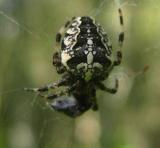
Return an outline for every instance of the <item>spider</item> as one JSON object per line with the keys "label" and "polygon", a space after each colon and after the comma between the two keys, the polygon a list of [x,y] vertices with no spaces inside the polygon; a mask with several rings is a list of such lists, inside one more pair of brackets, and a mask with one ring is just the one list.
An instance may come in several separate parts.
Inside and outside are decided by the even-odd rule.
{"label": "spider", "polygon": [[[109,75],[113,68],[121,63],[122,57],[122,53],[121,51],[124,39],[124,34],[123,29],[120,31],[118,40],[119,44],[119,50],[116,51],[116,56],[117,57],[113,58],[112,50],[112,46],[110,41],[107,35],[101,25],[92,18],[88,16],[84,16],[80,17],[73,17],[71,21],[67,21],[65,25],[59,31],[56,36],[56,42],[58,51],[53,54],[53,64],[55,67],[58,74],[62,74],[62,78],[56,82],[37,88],[25,88],[26,91],[30,91],[38,93],[38,95],[45,98],[50,107],[57,111],[62,112],[71,117],[75,117],[79,116],[89,109],[96,111],[98,108],[96,96],[96,89],[100,89],[113,94],[117,92],[118,86],[118,81],[119,80],[115,79],[115,84],[114,88],[108,88],[101,82],[108,78]],[[52,93],[45,95],[44,92],[48,92],[49,90],[61,87],[62,85],[66,88],[56,93]],[[121,8],[118,9],[119,16],[119,20],[121,28],[123,28],[123,17]]]}

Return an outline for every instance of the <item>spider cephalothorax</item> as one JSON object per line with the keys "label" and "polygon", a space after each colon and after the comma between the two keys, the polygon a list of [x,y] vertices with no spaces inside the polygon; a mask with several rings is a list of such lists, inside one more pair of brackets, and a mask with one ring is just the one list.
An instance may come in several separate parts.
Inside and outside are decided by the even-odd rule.
{"label": "spider cephalothorax", "polygon": [[[112,93],[116,93],[118,86],[118,80],[116,79],[114,88],[108,88],[101,82],[107,78],[114,66],[119,65],[121,61],[122,56],[121,49],[124,38],[124,31],[120,32],[119,37],[119,43],[120,47],[117,53],[116,59],[113,58],[112,52],[112,48],[111,43],[107,35],[104,31],[102,27],[91,18],[87,16],[81,17],[76,17],[72,18],[72,20],[67,22],[63,28],[61,28],[59,32],[56,36],[56,41],[59,46],[57,46],[60,50],[53,55],[53,64],[56,68],[57,72],[62,75],[62,79],[55,83],[50,84],[43,87],[37,88],[26,88],[26,90],[38,92],[39,95],[48,99],[49,105],[56,110],[63,112],[71,117],[75,117],[82,114],[82,113],[91,108],[95,110],[99,109],[96,101],[96,88]],[[67,88],[59,93],[52,94],[48,95],[44,95],[41,93],[61,86],[66,86]],[[123,20],[122,13],[121,9],[119,9],[120,25],[123,26]]]}

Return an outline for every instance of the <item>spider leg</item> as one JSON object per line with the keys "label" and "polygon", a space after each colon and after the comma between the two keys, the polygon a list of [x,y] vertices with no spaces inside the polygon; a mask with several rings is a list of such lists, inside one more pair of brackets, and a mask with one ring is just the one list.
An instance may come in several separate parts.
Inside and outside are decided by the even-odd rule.
{"label": "spider leg", "polygon": [[56,82],[52,83],[49,84],[38,88],[24,88],[25,91],[39,92],[45,92],[49,90],[50,89],[54,89],[61,86],[66,85],[68,81],[68,77],[64,77],[64,78]]}
{"label": "spider leg", "polygon": [[79,84],[79,82],[78,80],[77,82],[73,84],[72,86],[68,87],[65,89],[56,94],[42,95],[44,94],[39,93],[38,95],[47,99],[51,100],[64,95],[68,95],[72,90],[74,90],[77,84],[78,81]]}
{"label": "spider leg", "polygon": [[55,52],[53,55],[53,63],[52,63],[56,68],[57,73],[60,74],[64,73],[65,72],[65,68],[62,64],[61,61],[61,57],[60,52]]}
{"label": "spider leg", "polygon": [[123,16],[121,8],[119,8],[118,11],[119,15],[119,19],[121,28],[121,30],[119,34],[118,40],[119,44],[119,48],[117,52],[116,58],[117,58],[114,62],[114,66],[116,66],[120,64],[121,64],[122,56],[122,50],[121,52],[122,48],[124,39],[124,31],[123,27],[124,25]]}
{"label": "spider leg", "polygon": [[63,96],[67,94],[68,90],[67,89],[63,91],[61,91],[58,93],[53,94],[49,94],[45,95],[41,93],[38,93],[38,96],[42,97],[48,100],[48,101],[51,100],[55,99],[61,96]]}
{"label": "spider leg", "polygon": [[69,79],[65,78],[67,79],[61,79],[60,81],[53,83],[47,85],[39,88],[24,88],[25,91],[28,91],[37,92],[39,96],[43,97],[49,100],[51,100],[60,96],[69,94],[72,90],[74,90],[77,85],[79,82],[80,81],[77,81],[72,85],[63,90],[56,94],[49,94],[45,95],[41,93],[44,92],[45,92],[49,90],[49,89],[53,89],[58,87],[66,85],[68,83]]}
{"label": "spider leg", "polygon": [[116,79],[115,82],[115,84],[114,88],[110,88],[106,87],[103,83],[99,82],[97,83],[97,87],[102,90],[105,91],[110,92],[108,93],[115,94],[117,92],[118,88],[118,79]]}
{"label": "spider leg", "polygon": [[61,96],[62,92],[58,93],[60,94],[49,94],[45,95],[40,93],[38,93],[38,96],[42,97],[48,100],[52,100],[60,96]]}

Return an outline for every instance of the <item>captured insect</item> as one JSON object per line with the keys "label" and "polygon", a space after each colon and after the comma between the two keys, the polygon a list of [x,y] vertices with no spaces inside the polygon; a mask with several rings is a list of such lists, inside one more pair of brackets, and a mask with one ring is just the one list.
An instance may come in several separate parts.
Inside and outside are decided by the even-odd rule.
{"label": "captured insect", "polygon": [[[117,92],[118,86],[118,81],[119,80],[115,79],[115,85],[112,89],[107,87],[101,82],[108,78],[109,75],[113,68],[121,63],[122,57],[122,53],[121,51],[124,39],[124,33],[123,29],[120,31],[118,39],[119,44],[119,48],[116,52],[115,58],[113,57],[112,50],[112,46],[109,38],[100,24],[98,23],[92,18],[88,16],[83,16],[81,17],[73,17],[71,21],[67,21],[64,27],[62,27],[56,36],[57,47],[60,51],[53,53],[53,64],[55,67],[58,74],[62,74],[62,78],[58,81],[39,88],[25,88],[26,91],[30,91],[38,93],[38,95],[45,98],[51,108],[55,109],[54,110],[62,112],[71,117],[76,117],[82,114],[86,111],[90,109],[94,110],[94,111],[98,110],[97,100],[96,95],[96,90],[99,89],[113,94]],[[52,93],[48,95],[43,94],[51,89],[60,88],[58,87],[64,86],[66,88],[56,93]],[[123,17],[121,8],[118,9],[119,16],[119,20],[121,28],[123,28]]]}

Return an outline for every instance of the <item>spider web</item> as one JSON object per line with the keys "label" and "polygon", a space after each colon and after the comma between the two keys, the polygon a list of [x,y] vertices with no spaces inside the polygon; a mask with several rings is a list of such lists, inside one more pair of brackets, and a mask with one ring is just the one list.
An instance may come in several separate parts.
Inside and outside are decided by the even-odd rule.
{"label": "spider web", "polygon": [[[29,87],[40,86],[49,82],[54,81],[60,78],[50,64],[53,51],[55,35],[58,30],[67,18],[70,18],[75,15],[84,15],[88,14],[96,18],[102,22],[103,26],[108,26],[107,32],[112,35],[113,45],[117,44],[118,21],[111,20],[118,16],[116,11],[119,6],[123,7],[126,12],[130,10],[133,11],[139,7],[143,7],[146,3],[134,0],[132,1],[122,1],[118,0],[112,1],[103,0],[91,1],[78,1],[68,0],[67,2],[62,0],[50,2],[48,1],[42,3],[42,8],[35,7],[36,11],[30,8],[32,4],[31,2],[23,1],[21,2],[16,0],[14,4],[11,0],[0,1],[0,37],[1,43],[0,48],[1,53],[0,92],[0,147],[19,148],[32,148],[68,147],[81,147],[85,146],[99,148],[104,146],[99,141],[102,130],[98,113],[89,112],[78,119],[74,120],[67,117],[48,108],[45,104],[44,100],[35,95],[24,92],[22,88],[29,86]],[[126,70],[122,67],[116,69],[111,76],[108,84],[111,85],[115,77],[117,77],[123,86],[128,85],[127,89],[120,88],[121,94],[112,98],[122,98],[128,96],[135,78],[144,72],[143,68],[146,63],[147,62],[142,60],[140,67],[136,67],[134,72],[128,68],[128,65],[124,65]],[[154,58],[159,58],[159,51],[160,45],[157,40],[153,40],[150,43],[145,45],[140,53],[143,55],[150,61]],[[121,99],[118,101],[113,101],[107,102],[115,109],[121,101],[122,102],[120,106],[124,106],[125,102]],[[126,20],[126,30],[133,30],[130,27],[131,20]],[[133,43],[130,43],[131,33],[126,36],[127,47]],[[138,51],[131,52],[125,47],[125,52],[128,57]],[[159,9],[158,5],[159,1],[156,1],[149,7]],[[36,19],[40,15],[46,15],[36,23]],[[36,6],[39,2],[34,0],[33,5]],[[105,97],[102,93],[98,93],[99,97]],[[50,10],[46,10],[48,6],[50,6]],[[57,20],[57,15],[59,13],[60,16]],[[130,17],[131,14],[124,15]],[[148,0],[150,5],[152,2]],[[44,14],[42,11],[44,6]],[[149,41],[151,38],[147,37]],[[74,9],[68,12],[72,8]],[[138,47],[133,45],[132,47]],[[53,13],[51,10],[54,9]],[[29,8],[29,10],[24,9]]]}

